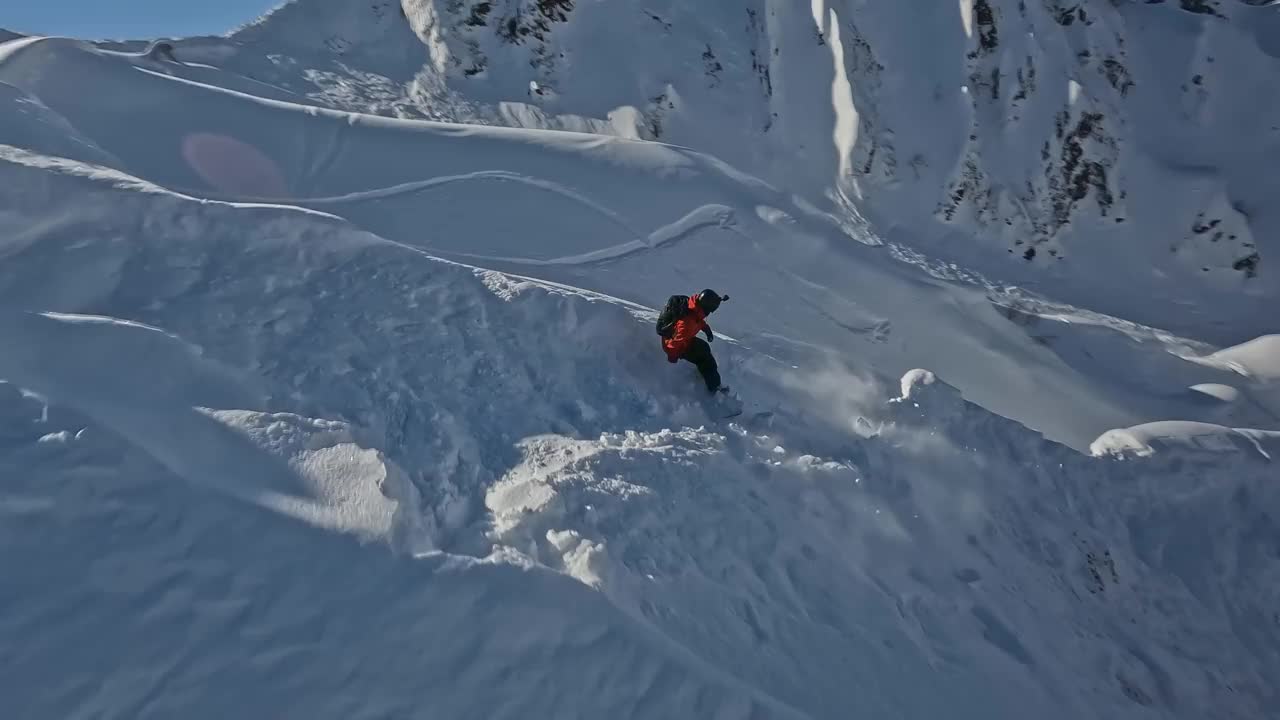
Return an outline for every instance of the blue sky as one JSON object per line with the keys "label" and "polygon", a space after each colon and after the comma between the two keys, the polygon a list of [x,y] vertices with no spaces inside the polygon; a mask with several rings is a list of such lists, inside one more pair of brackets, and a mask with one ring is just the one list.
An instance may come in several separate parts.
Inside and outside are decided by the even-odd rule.
{"label": "blue sky", "polygon": [[0,27],[29,34],[61,35],[91,39],[142,39],[160,36],[178,36],[222,33],[259,16],[271,7],[281,4],[283,0],[13,0],[0,3]]}

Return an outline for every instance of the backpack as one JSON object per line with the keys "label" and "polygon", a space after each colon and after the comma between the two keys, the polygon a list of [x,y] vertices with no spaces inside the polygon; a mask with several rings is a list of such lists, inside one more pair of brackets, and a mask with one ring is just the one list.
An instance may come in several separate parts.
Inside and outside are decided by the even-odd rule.
{"label": "backpack", "polygon": [[665,338],[670,338],[674,333],[675,323],[688,313],[689,296],[683,295],[672,295],[667,301],[665,306],[658,316],[656,323],[656,333]]}

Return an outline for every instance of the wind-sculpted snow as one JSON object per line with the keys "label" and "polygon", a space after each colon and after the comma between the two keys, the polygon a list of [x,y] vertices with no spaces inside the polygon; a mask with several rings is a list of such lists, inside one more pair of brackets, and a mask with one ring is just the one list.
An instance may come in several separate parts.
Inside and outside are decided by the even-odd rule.
{"label": "wind-sculpted snow", "polygon": [[[0,45],[0,113],[0,562],[6,569],[0,643],[14,658],[0,690],[15,717],[406,717],[901,718],[1266,717],[1280,713],[1277,608],[1276,381],[1272,335],[1225,348],[986,282],[964,267],[910,254],[793,184],[768,183],[693,149],[593,135],[388,119],[324,108],[296,88],[234,74],[219,64],[247,56],[220,38],[177,41],[174,51],[40,39]],[[701,392],[692,366],[666,363],[651,324],[666,295],[711,286],[733,296],[712,318],[722,372],[746,405],[734,420]],[[406,29],[388,18],[328,52],[391,70]],[[239,36],[268,43],[284,18],[317,20],[292,5]],[[410,28],[429,39],[424,3],[404,3]],[[550,37],[574,18],[518,26]],[[319,52],[302,32],[281,51]]]}

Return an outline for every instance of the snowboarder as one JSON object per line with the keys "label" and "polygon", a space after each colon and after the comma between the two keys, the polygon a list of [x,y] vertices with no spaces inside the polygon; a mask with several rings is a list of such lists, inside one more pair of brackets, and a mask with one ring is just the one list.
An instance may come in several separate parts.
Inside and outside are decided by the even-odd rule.
{"label": "snowboarder", "polygon": [[[715,311],[729,296],[721,296],[711,289],[706,289],[693,296],[672,295],[657,320],[657,332],[663,338],[662,345],[670,364],[682,359],[694,364],[701,374],[710,392],[728,392],[728,386],[722,386],[716,361],[708,343],[715,341],[712,330],[705,317]],[[696,336],[700,331],[706,335],[706,342]]]}

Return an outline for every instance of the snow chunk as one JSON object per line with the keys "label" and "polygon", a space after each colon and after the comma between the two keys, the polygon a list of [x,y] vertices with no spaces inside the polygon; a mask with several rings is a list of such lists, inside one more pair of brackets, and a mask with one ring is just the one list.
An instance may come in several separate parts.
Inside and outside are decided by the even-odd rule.
{"label": "snow chunk", "polygon": [[1241,394],[1239,390],[1229,385],[1214,383],[1203,383],[1190,386],[1189,389],[1199,394],[1213,398],[1225,403],[1232,403],[1236,402],[1241,398]]}
{"label": "snow chunk", "polygon": [[1244,343],[1215,352],[1207,357],[1208,364],[1224,366],[1240,374],[1262,382],[1280,382],[1280,334],[1273,334],[1259,337]]}
{"label": "snow chunk", "polygon": [[1180,450],[1220,454],[1255,451],[1268,460],[1274,452],[1280,451],[1280,432],[1230,428],[1215,424],[1185,421],[1163,421],[1107,431],[1090,445],[1090,453],[1096,457],[1153,456],[1159,450]]}
{"label": "snow chunk", "polygon": [[390,537],[397,502],[388,496],[405,490],[409,484],[401,478],[402,472],[374,449],[363,447],[355,442],[348,425],[336,421],[306,418],[292,414],[232,410],[228,411],[204,411],[207,415],[245,435],[256,445],[274,456],[282,457],[305,484],[309,497],[279,498],[275,504],[279,510],[319,526],[351,533],[369,539]]}
{"label": "snow chunk", "polygon": [[910,402],[918,403],[922,398],[931,397],[945,397],[955,400],[960,400],[961,396],[958,390],[940,379],[931,371],[917,368],[911,370],[904,374],[901,380],[901,396],[892,402]]}
{"label": "snow chunk", "polygon": [[561,561],[564,571],[569,575],[589,586],[600,587],[602,583],[600,573],[605,557],[605,545],[582,537],[577,530],[549,530],[546,534],[547,541],[562,554]]}
{"label": "snow chunk", "polygon": [[936,375],[930,371],[921,369],[913,369],[904,374],[901,380],[901,395],[900,400],[904,401],[912,398],[913,392],[918,387],[922,387],[934,384],[937,380]]}

